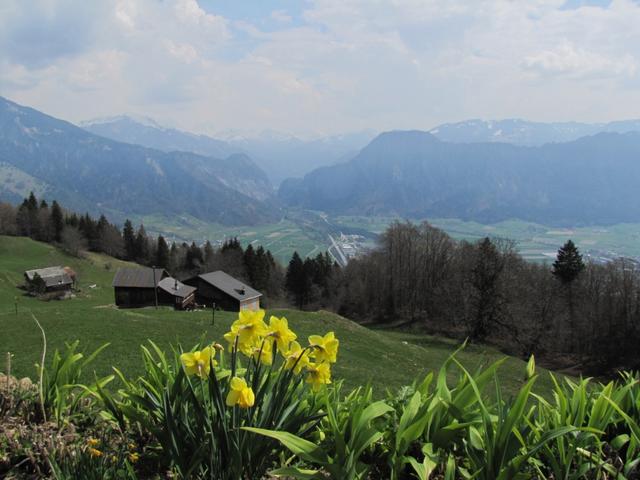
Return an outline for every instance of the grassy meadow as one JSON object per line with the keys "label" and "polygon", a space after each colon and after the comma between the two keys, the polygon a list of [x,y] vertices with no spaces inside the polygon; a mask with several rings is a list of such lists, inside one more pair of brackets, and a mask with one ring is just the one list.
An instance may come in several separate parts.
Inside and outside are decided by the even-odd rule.
{"label": "grassy meadow", "polygon": [[[139,346],[150,339],[166,349],[179,344],[188,349],[201,340],[220,340],[237,316],[230,312],[216,312],[215,326],[211,326],[211,311],[177,312],[167,307],[134,309],[115,308],[111,283],[115,270],[126,263],[101,255],[89,254],[83,259],[74,258],[49,245],[22,238],[0,236],[0,370],[4,370],[4,354],[13,353],[13,371],[18,376],[35,376],[34,364],[39,360],[42,350],[42,337],[31,315],[37,316],[47,335],[47,357],[68,342],[79,339],[84,350],[91,351],[105,343],[111,343],[93,365],[98,375],[110,374],[112,364],[128,375],[138,375],[141,367]],[[371,330],[329,312],[302,312],[295,310],[269,310],[266,315],[287,316],[291,326],[301,337],[333,330],[341,341],[339,358],[334,370],[334,377],[343,379],[347,388],[370,382],[381,396],[386,388],[395,389],[422,377],[429,371],[437,369],[457,346],[453,341],[408,333]],[[23,270],[57,264],[70,266],[77,272],[79,289],[76,299],[45,302],[26,296],[17,286],[22,284]],[[460,355],[460,359],[472,370],[504,356],[489,347],[469,346]],[[525,362],[510,357],[500,370],[501,380],[508,391],[515,391],[522,383]],[[544,373],[536,387],[543,392],[550,387],[550,378]],[[15,298],[18,302],[18,314],[15,313]]]}

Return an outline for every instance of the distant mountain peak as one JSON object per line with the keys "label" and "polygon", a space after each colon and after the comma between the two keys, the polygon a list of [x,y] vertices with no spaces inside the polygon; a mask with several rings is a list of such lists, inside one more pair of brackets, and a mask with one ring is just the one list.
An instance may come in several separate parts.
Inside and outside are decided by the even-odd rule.
{"label": "distant mountain peak", "polygon": [[133,114],[129,114],[127,115],[121,115],[101,117],[96,118],[79,122],[79,126],[86,129],[87,128],[95,125],[99,125],[119,123],[131,123],[162,130],[166,130],[170,128],[160,124],[152,118],[145,116]]}
{"label": "distant mountain peak", "polygon": [[573,141],[579,138],[596,134],[600,132],[613,132],[624,133],[628,131],[640,131],[640,120],[627,120],[604,123],[584,123],[572,121],[562,122],[542,122],[530,121],[518,118],[509,118],[494,120],[471,119],[453,123],[445,123],[428,130],[434,135],[444,141],[456,143],[477,143],[488,142],[511,143],[516,145],[537,146],[549,143],[560,143]]}

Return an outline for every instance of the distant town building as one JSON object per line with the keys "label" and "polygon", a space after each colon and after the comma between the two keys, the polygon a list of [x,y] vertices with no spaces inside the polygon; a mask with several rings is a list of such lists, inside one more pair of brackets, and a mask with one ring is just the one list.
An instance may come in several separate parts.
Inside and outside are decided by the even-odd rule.
{"label": "distant town building", "polygon": [[138,307],[154,305],[156,300],[157,287],[161,280],[169,277],[169,273],[165,269],[157,268],[120,268],[116,273],[112,285],[115,291],[115,302],[117,306],[124,307]]}
{"label": "distant town building", "polygon": [[24,275],[27,289],[33,292],[40,293],[71,291],[75,281],[76,275],[70,267],[55,266],[24,271]]}
{"label": "distant town building", "polygon": [[185,281],[185,283],[189,285],[197,288],[196,296],[197,302],[205,305],[210,306],[214,303],[221,309],[230,311],[251,310],[258,310],[260,307],[260,298],[262,294],[254,289],[222,271],[216,271],[196,276]]}

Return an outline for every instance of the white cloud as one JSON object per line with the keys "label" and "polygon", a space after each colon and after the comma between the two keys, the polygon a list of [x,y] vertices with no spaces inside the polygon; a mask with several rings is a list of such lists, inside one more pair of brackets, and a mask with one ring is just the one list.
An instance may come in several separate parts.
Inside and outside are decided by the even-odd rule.
{"label": "white cloud", "polygon": [[611,58],[576,47],[568,43],[565,43],[552,50],[547,50],[528,56],[524,60],[524,65],[528,68],[537,70],[543,73],[569,75],[576,78],[594,76],[616,77],[620,75],[633,76],[637,70],[636,60],[630,55],[626,55],[621,58]]}
{"label": "white cloud", "polygon": [[282,23],[289,23],[293,20],[291,16],[284,10],[275,10],[271,12],[271,18],[276,21]]}
{"label": "white cloud", "polygon": [[265,23],[247,18],[227,18],[195,0],[107,0],[99,2],[41,0],[37,9],[19,0],[0,2],[0,94],[64,118],[74,120],[125,113],[149,115],[163,122],[198,131],[277,129],[294,132],[336,133],[364,128],[429,128],[437,123],[471,117],[524,117],[541,120],[563,119],[602,120],[639,115],[633,106],[640,103],[639,62],[640,58],[640,5],[632,0],[613,0],[609,6],[563,9],[564,0],[450,0],[310,0],[297,15],[284,10],[265,11]]}

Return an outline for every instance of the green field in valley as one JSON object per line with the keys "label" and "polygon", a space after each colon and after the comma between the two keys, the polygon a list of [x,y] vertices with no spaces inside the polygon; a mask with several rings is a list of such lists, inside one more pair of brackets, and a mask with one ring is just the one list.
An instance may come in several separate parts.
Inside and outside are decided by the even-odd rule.
{"label": "green field in valley", "polygon": [[[166,349],[179,344],[188,349],[202,339],[206,341],[220,340],[237,315],[230,312],[216,312],[216,326],[211,326],[211,311],[177,312],[169,308],[115,309],[111,283],[115,269],[125,263],[101,255],[89,254],[83,259],[72,258],[51,246],[23,238],[0,236],[0,359],[8,352],[13,354],[13,372],[19,376],[34,376],[36,363],[42,353],[42,337],[31,315],[36,316],[46,331],[48,359],[56,348],[60,349],[68,342],[79,339],[84,350],[91,351],[105,343],[111,343],[93,364],[98,375],[109,374],[113,365],[132,377],[140,372],[140,346],[150,339]],[[274,310],[266,313],[288,318],[293,329],[304,339],[309,335],[333,330],[341,342],[339,358],[334,370],[335,378],[343,379],[348,388],[371,382],[380,396],[386,388],[394,389],[421,378],[430,371],[437,369],[456,347],[453,341],[407,333],[370,330],[338,315],[327,312],[302,312],[294,310]],[[78,273],[79,292],[76,297],[68,300],[44,302],[27,296],[18,287],[22,282],[23,270],[51,265],[69,265]],[[480,346],[469,346],[459,355],[464,364],[473,369],[505,356],[491,348]],[[512,391],[521,384],[525,363],[519,359],[509,358],[499,372],[506,389]],[[550,378],[544,373],[538,384],[539,390],[544,391],[550,387]],[[13,310],[16,297],[18,302],[18,314]],[[4,360],[0,360],[0,370],[4,370]]]}
{"label": "green field in valley", "polygon": [[[328,234],[351,233],[365,234],[366,238],[362,239],[359,248],[366,249],[375,246],[375,237],[381,233],[395,220],[403,220],[396,217],[332,216],[310,211],[288,211],[280,222],[266,225],[233,227],[207,223],[190,216],[168,217],[153,215],[134,218],[135,224],[143,222],[148,232],[155,234],[162,233],[171,241],[184,241],[202,243],[208,240],[215,244],[220,244],[227,238],[236,237],[244,244],[263,245],[285,266],[295,250],[304,258],[325,251],[330,246]],[[586,256],[602,262],[619,256],[640,257],[640,224],[620,224],[609,226],[567,227],[560,228],[516,220],[510,220],[492,224],[484,224],[456,219],[437,219],[427,219],[433,225],[445,231],[455,239],[473,241],[487,236],[507,238],[515,241],[518,251],[525,259],[538,262],[553,261],[558,249],[567,239],[572,239]],[[410,219],[420,223],[421,219]]]}
{"label": "green field in valley", "polygon": [[[443,230],[456,239],[474,241],[488,236],[507,238],[515,241],[519,253],[526,259],[534,261],[553,261],[558,250],[568,239],[572,239],[582,252],[593,257],[597,260],[606,260],[621,256],[640,257],[640,224],[620,224],[608,226],[597,226],[557,228],[519,220],[510,220],[492,224],[483,224],[455,219],[437,219],[427,219],[432,225]],[[393,217],[377,217],[343,216],[332,218],[333,224],[347,228],[359,228],[379,234],[383,232],[389,224],[395,220],[403,220]]]}
{"label": "green field in valley", "polygon": [[326,249],[326,237],[320,236],[313,230],[300,225],[288,219],[284,219],[277,223],[268,225],[232,227],[208,223],[187,215],[167,217],[160,215],[151,215],[132,219],[136,223],[143,223],[147,231],[154,234],[161,233],[170,241],[195,241],[199,244],[209,240],[215,245],[220,245],[225,239],[237,237],[243,245],[253,244],[255,246],[260,245],[269,250],[283,265],[288,263],[294,251],[298,251],[300,255],[304,257],[316,255]]}

